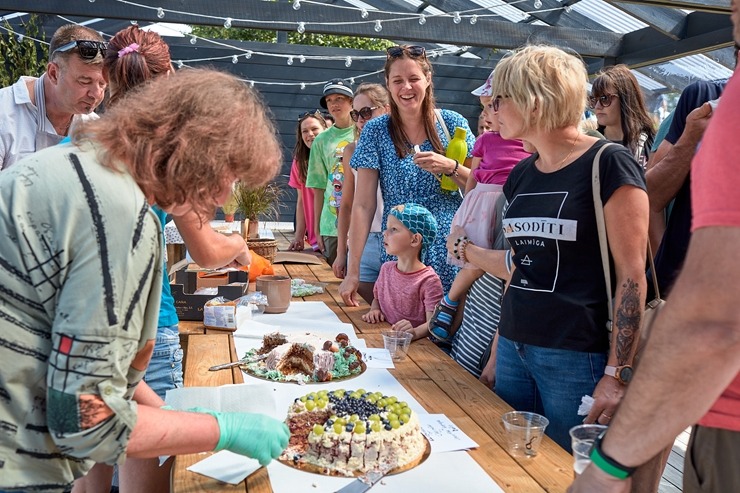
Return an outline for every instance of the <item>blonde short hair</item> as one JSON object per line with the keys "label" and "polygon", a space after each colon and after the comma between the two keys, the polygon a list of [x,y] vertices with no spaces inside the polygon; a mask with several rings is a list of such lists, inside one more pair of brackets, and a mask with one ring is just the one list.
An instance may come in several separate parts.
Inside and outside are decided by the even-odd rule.
{"label": "blonde short hair", "polygon": [[585,65],[581,59],[553,46],[531,45],[520,48],[503,58],[496,67],[492,86],[494,95],[509,97],[523,115],[532,115],[524,124],[525,131],[534,128],[546,131],[578,125],[585,110],[586,101],[587,73]]}

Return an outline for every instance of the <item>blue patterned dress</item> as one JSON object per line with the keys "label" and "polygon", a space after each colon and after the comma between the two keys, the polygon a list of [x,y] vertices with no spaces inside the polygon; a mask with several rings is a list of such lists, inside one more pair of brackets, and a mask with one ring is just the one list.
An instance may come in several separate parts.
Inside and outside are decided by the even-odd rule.
{"label": "blue patterned dress", "polygon": [[[438,234],[425,259],[426,264],[432,266],[441,279],[445,293],[449,290],[459,268],[447,264],[446,238],[449,233],[452,219],[462,201],[460,193],[442,190],[439,182],[433,174],[417,166],[413,161],[411,154],[399,160],[389,132],[389,115],[383,115],[368,122],[364,127],[350,163],[354,169],[365,168],[379,171],[379,184],[384,203],[383,224],[384,230],[390,207],[407,202],[414,202],[424,206],[433,214],[438,223]],[[441,110],[442,117],[451,135],[456,127],[463,127],[467,132],[468,158],[471,155],[475,140],[467,121],[461,114],[447,110]],[[437,131],[445,149],[449,140],[437,122]],[[433,151],[431,144],[427,139],[420,147],[421,151]],[[391,259],[384,250],[382,262]]]}

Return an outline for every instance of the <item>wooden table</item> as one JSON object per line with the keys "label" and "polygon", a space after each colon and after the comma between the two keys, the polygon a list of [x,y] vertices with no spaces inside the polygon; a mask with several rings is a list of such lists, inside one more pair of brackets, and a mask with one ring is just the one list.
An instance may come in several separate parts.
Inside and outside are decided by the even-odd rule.
{"label": "wooden table", "polygon": [[[507,492],[535,493],[542,492],[564,492],[573,479],[572,456],[547,437],[543,440],[538,456],[532,459],[512,458],[506,451],[505,439],[501,415],[512,409],[489,389],[446,355],[431,342],[425,339],[412,342],[407,358],[390,371],[394,376],[429,413],[445,414],[463,431],[479,444],[479,448],[469,451],[470,456]],[[241,370],[209,372],[208,368],[213,365],[237,359],[232,335],[206,330],[200,322],[180,322],[180,328],[185,354],[185,370],[184,381],[186,386],[213,386],[243,382]],[[370,324],[363,322],[360,316],[368,310],[368,306],[345,307],[338,293],[339,280],[335,278],[329,266],[324,263],[320,265],[276,265],[276,274],[286,274],[294,278],[327,283],[326,293],[306,297],[307,301],[324,301],[337,315],[341,321],[353,324],[359,337],[366,339],[368,347],[382,347],[381,331],[388,324]],[[173,470],[173,492],[188,493],[206,491],[263,493],[272,492],[267,471],[263,468],[235,487],[186,471],[187,467],[205,458],[206,454],[177,456]]]}

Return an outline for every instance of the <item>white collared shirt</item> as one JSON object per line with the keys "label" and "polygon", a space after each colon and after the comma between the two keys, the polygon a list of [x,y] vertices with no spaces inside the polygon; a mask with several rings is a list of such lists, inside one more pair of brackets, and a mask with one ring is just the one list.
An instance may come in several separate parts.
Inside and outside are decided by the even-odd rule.
{"label": "white collared shirt", "polygon": [[[40,149],[36,149],[36,136],[38,128],[39,109],[32,102],[28,89],[27,82],[31,80],[37,81],[37,78],[22,76],[15,84],[0,90],[0,170],[6,169],[24,157]],[[58,135],[44,112],[43,117],[45,121],[43,127],[50,135]],[[97,115],[92,114],[88,115],[74,115],[73,125],[81,119],[97,118]]]}

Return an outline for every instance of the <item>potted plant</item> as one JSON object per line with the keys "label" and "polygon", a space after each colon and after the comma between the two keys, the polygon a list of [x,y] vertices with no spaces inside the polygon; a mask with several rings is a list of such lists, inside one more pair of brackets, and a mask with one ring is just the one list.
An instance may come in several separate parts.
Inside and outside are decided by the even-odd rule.
{"label": "potted plant", "polygon": [[277,220],[281,206],[280,200],[283,194],[282,190],[276,183],[270,183],[261,187],[253,188],[240,182],[235,185],[234,195],[237,205],[237,210],[245,216],[245,228],[242,230],[248,232],[246,238],[258,238],[259,222],[260,217]]}

